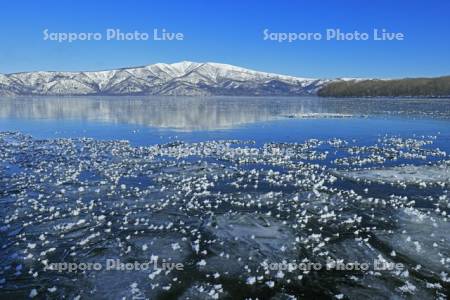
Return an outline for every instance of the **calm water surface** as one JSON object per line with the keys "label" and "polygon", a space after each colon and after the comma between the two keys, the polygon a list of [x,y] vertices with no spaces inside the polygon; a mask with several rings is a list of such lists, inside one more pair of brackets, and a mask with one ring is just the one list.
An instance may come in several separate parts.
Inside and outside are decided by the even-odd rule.
{"label": "calm water surface", "polygon": [[94,97],[54,98],[37,97],[35,98],[0,98],[0,130],[17,131],[28,133],[38,138],[73,137],[89,137],[108,140],[117,139],[129,140],[133,145],[149,145],[166,142],[176,139],[190,142],[223,139],[250,139],[261,143],[274,141],[299,142],[310,138],[325,139],[334,137],[359,139],[368,141],[385,134],[410,136],[419,135],[438,134],[448,141],[450,130],[450,99],[427,100],[415,99],[330,99],[312,97],[292,98],[232,98],[152,97],[148,98],[130,97]]}

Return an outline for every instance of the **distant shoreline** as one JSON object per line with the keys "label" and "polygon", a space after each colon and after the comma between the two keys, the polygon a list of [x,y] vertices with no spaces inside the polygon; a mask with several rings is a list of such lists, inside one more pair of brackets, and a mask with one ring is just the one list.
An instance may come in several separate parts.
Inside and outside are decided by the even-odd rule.
{"label": "distant shoreline", "polygon": [[366,80],[335,81],[326,84],[318,90],[317,95],[323,97],[415,97],[438,98],[446,98],[450,97],[450,76],[444,76],[446,77],[428,78],[412,78],[385,80],[374,79]]}
{"label": "distant shoreline", "polygon": [[280,99],[287,98],[291,99],[294,98],[313,98],[324,99],[328,98],[333,99],[350,99],[373,100],[390,100],[394,99],[399,100],[450,100],[450,95],[446,96],[432,96],[428,95],[412,96],[322,96],[313,94],[309,95],[264,95],[255,96],[249,95],[250,96],[241,95],[237,96],[229,95],[206,95],[202,96],[188,95],[184,96],[180,95],[176,96],[166,95],[141,95],[137,94],[123,95],[101,95],[97,94],[85,95],[46,95],[32,94],[30,95],[0,95],[0,99],[17,99],[24,98],[22,99],[37,98],[64,98],[68,99],[73,98],[104,98],[119,99],[125,97],[135,99],[142,98],[140,99],[151,98],[203,98],[207,99],[234,98],[243,98],[241,99],[250,98],[254,99],[261,98],[276,98]]}
{"label": "distant shoreline", "polygon": [[197,62],[183,61],[177,63],[167,64],[160,63],[141,67],[123,68],[104,71],[76,72],[32,72],[5,74],[0,74],[0,96],[134,96],[187,96],[200,97],[213,96],[278,97],[321,96],[344,97],[376,97],[380,96],[391,97],[401,96],[444,97],[450,96],[450,76],[433,78],[376,79],[340,78],[332,79],[297,77],[252,70],[232,65],[210,62]]}

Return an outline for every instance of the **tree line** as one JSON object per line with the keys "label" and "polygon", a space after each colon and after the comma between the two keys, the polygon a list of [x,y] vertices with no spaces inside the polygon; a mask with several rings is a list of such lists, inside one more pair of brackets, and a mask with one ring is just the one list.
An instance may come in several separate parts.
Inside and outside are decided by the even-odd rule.
{"label": "tree line", "polygon": [[409,96],[413,97],[417,96],[434,97],[443,97],[450,96],[450,76],[444,76],[446,77],[428,78],[410,78],[390,80],[363,80],[337,81],[327,84],[318,91],[318,96],[329,97],[392,97]]}

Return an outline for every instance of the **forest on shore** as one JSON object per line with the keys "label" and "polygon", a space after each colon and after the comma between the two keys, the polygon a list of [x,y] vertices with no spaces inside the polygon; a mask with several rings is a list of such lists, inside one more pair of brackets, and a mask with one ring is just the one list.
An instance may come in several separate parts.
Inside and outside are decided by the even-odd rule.
{"label": "forest on shore", "polygon": [[325,85],[318,91],[318,95],[324,97],[401,97],[406,96],[417,97],[421,96],[428,97],[446,97],[450,96],[450,76],[444,76],[446,77],[428,78],[411,78],[387,80],[372,79],[368,80],[362,80],[336,81]]}

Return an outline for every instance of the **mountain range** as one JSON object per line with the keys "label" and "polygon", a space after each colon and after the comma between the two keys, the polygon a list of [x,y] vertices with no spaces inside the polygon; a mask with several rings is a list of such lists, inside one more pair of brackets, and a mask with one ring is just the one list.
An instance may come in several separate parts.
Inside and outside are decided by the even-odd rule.
{"label": "mountain range", "polygon": [[71,72],[42,71],[7,74],[0,74],[0,95],[6,96],[25,95],[151,95],[186,96],[290,96],[315,94],[322,87],[332,80],[327,80],[295,77],[256,71],[230,65],[217,63],[201,63],[185,61],[177,63],[169,64],[159,63],[147,66],[101,71]]}

